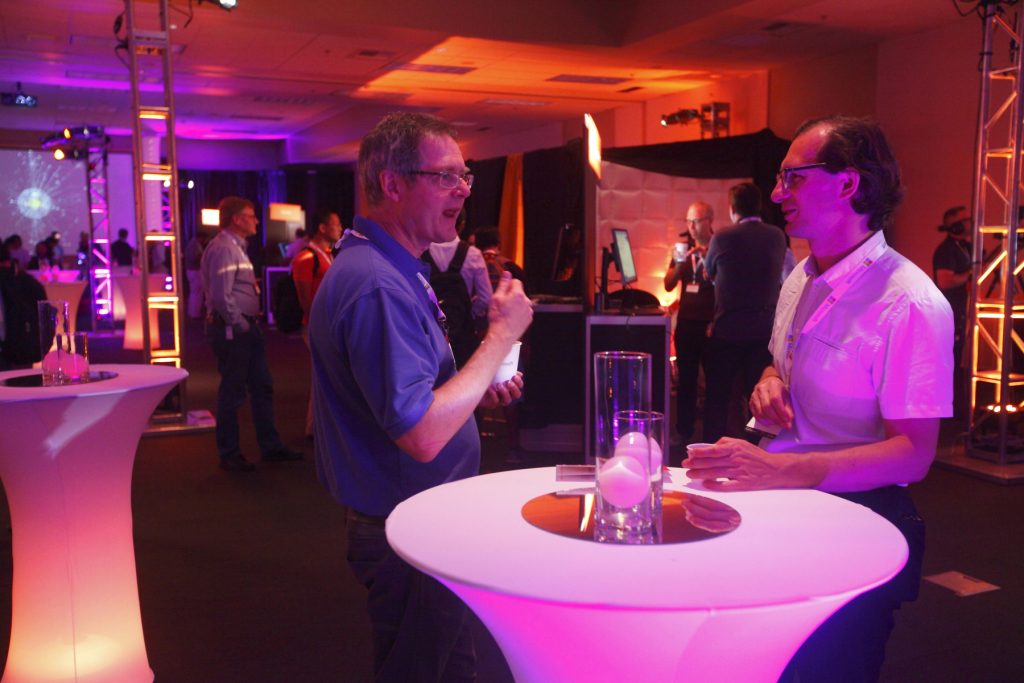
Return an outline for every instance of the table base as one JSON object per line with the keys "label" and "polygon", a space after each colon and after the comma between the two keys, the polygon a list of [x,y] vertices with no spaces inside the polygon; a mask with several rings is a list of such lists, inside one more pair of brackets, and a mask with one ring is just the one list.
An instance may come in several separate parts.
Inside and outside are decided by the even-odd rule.
{"label": "table base", "polygon": [[591,683],[620,683],[627,681],[726,683],[769,683],[776,682],[795,651],[820,624],[855,595],[766,608],[715,610],[655,611],[552,603],[489,592],[447,580],[441,580],[477,614],[490,631],[505,656],[516,683],[544,683],[575,680]]}

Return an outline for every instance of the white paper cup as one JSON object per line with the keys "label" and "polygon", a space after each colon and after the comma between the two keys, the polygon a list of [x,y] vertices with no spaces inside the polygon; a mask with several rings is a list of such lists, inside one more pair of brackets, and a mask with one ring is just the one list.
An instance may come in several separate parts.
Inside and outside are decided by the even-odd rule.
{"label": "white paper cup", "polygon": [[521,342],[518,341],[513,344],[511,349],[500,365],[493,380],[492,384],[498,384],[506,382],[512,379],[517,372],[521,345]]}
{"label": "white paper cup", "polygon": [[692,454],[691,451],[698,451],[712,447],[715,444],[705,443],[693,443],[686,446],[688,456]]}

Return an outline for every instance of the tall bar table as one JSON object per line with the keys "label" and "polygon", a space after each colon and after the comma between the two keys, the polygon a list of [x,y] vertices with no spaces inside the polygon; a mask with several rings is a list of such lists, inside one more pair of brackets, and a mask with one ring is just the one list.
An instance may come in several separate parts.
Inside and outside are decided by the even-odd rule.
{"label": "tall bar table", "polygon": [[131,484],[133,463],[138,441],[155,407],[171,388],[188,375],[180,368],[150,365],[98,365],[91,372],[107,378],[84,384],[49,387],[19,385],[32,371],[0,372],[0,424],[5,425],[0,443],[0,475],[7,493],[12,525],[13,579],[11,643],[2,683],[148,683],[154,680],[146,655],[140,615],[132,533]]}
{"label": "tall bar table", "polygon": [[537,528],[522,518],[521,507],[535,496],[586,485],[555,482],[554,467],[497,473],[449,483],[419,493],[396,507],[385,524],[389,544],[403,559],[447,585],[482,619],[502,649],[517,683],[545,683],[549,681],[753,683],[776,681],[793,653],[821,622],[853,597],[888,580],[901,569],[907,558],[907,542],[894,526],[865,507],[817,491],[799,490],[713,493],[688,480],[682,470],[673,469],[665,488],[715,499],[734,508],[743,518],[736,531],[697,542],[651,546],[615,546],[560,536]]}

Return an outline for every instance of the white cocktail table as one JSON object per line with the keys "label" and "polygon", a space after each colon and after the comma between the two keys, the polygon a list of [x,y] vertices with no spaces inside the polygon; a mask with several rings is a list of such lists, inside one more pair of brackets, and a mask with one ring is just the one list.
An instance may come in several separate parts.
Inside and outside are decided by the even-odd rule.
{"label": "white cocktail table", "polygon": [[[2,683],[55,682],[130,683],[154,681],[146,653],[140,616],[132,534],[131,483],[133,463],[139,439],[156,405],[188,372],[174,367],[149,365],[93,365],[93,373],[117,373],[115,378],[85,384],[50,387],[0,386],[0,421],[4,432],[0,442],[0,474],[6,493],[12,518],[13,582],[11,641]],[[34,373],[27,371],[0,372],[0,382]]]}
{"label": "white cocktail table", "polygon": [[690,484],[682,470],[672,469],[667,489],[687,491],[725,502],[742,515],[741,526],[728,534],[692,543],[656,546],[612,546],[554,535],[526,523],[519,511],[533,496],[581,485],[555,482],[553,467],[485,475],[429,489],[400,504],[387,519],[387,541],[405,561],[440,580],[464,600],[489,628],[507,659],[517,683],[571,680],[616,683],[627,681],[775,682],[795,651],[820,623],[853,597],[887,581],[901,569],[907,558],[907,544],[897,528],[866,508],[820,492],[805,490],[715,493]]}

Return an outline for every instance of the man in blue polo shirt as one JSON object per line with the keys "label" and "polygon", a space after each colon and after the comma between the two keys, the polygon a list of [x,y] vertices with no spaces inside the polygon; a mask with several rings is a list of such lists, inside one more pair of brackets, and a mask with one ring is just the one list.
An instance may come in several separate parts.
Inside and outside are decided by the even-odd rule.
{"label": "man in blue polo shirt", "polygon": [[383,520],[398,503],[426,488],[478,474],[481,444],[472,411],[478,406],[506,405],[521,395],[522,375],[500,385],[491,385],[499,365],[530,324],[533,310],[518,281],[505,277],[493,295],[489,310],[489,329],[484,342],[458,374],[444,330],[444,318],[427,280],[430,271],[418,257],[433,242],[445,242],[455,237],[455,222],[473,183],[450,125],[427,114],[400,113],[387,116],[361,141],[359,173],[366,209],[343,238],[339,253],[320,286],[312,306],[309,329],[314,375],[315,446],[318,475],[335,499],[347,507],[348,561],[357,578],[368,588],[377,681],[475,681],[475,655],[466,624],[466,608],[448,589],[400,560],[387,544]]}

